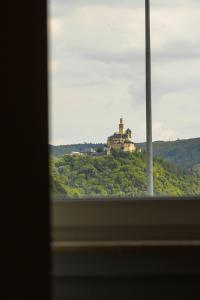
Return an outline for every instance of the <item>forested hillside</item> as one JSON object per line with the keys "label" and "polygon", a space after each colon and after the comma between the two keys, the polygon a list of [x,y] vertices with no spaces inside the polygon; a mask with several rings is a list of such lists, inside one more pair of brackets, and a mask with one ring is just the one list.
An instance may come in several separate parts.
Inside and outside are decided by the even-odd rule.
{"label": "forested hillside", "polygon": [[[146,172],[145,153],[129,153],[117,152],[107,156],[107,155],[96,157],[85,155],[81,156],[65,155],[61,157],[52,157],[51,160],[50,170],[51,174],[51,190],[52,196],[59,195],[64,195],[68,197],[102,196],[141,196],[146,194]],[[165,162],[162,158],[154,159],[154,171],[155,193],[157,195],[171,195],[175,196],[186,195],[200,195],[200,174],[197,172],[193,174],[190,172],[182,171],[174,165],[169,162]]]}
{"label": "forested hillside", "polygon": [[[157,141],[153,143],[154,157],[158,157],[159,156],[164,158],[174,163],[184,169],[188,169],[193,167],[195,165],[200,163],[200,138],[197,138],[193,139],[189,139],[173,141],[163,142],[165,141]],[[145,144],[140,144],[141,149],[145,149]]]}
{"label": "forested hillside", "polygon": [[[154,157],[161,157],[168,160],[172,162],[183,169],[191,169],[196,165],[200,164],[200,138],[196,138],[194,139],[189,139],[173,141],[169,142],[159,141],[153,142]],[[58,146],[54,146],[50,145],[50,154],[54,156],[61,156],[68,153],[72,151],[82,151],[89,148],[93,148],[96,149],[105,146],[105,144],[83,143],[85,144],[64,145]],[[144,150],[145,150],[145,143],[140,143],[135,145]]]}

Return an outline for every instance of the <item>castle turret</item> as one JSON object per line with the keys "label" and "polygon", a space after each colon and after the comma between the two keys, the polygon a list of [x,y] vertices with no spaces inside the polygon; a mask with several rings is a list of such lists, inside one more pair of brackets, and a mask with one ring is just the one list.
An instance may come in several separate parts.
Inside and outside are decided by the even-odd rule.
{"label": "castle turret", "polygon": [[128,139],[131,139],[132,137],[132,133],[130,129],[128,128],[126,131],[126,132]]}
{"label": "castle turret", "polygon": [[119,128],[119,132],[114,133],[113,135],[108,137],[107,142],[107,153],[110,154],[113,150],[115,151],[132,152],[136,151],[136,148],[131,138],[132,138],[132,133],[130,129],[124,130],[124,125],[123,118],[120,118]]}
{"label": "castle turret", "polygon": [[119,130],[119,134],[123,134],[124,132],[124,127],[123,118],[120,118]]}

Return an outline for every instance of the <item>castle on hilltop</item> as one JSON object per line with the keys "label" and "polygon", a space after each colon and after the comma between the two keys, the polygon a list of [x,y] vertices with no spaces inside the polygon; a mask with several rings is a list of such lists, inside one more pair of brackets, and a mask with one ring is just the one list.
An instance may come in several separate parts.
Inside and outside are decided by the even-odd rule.
{"label": "castle on hilltop", "polygon": [[113,150],[115,150],[127,152],[135,152],[136,150],[136,148],[133,142],[132,141],[132,133],[130,129],[129,128],[125,130],[124,131],[124,127],[123,118],[120,118],[119,131],[115,133],[107,139],[107,150],[108,154]]}

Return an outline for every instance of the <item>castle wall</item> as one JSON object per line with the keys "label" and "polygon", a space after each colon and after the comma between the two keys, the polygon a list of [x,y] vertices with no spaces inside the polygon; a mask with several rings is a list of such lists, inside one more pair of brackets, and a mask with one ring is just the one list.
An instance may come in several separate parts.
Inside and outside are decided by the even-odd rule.
{"label": "castle wall", "polygon": [[131,130],[129,129],[127,129],[124,135],[124,127],[123,120],[121,117],[119,127],[119,133],[116,133],[112,136],[108,138],[107,142],[107,146],[109,149],[110,150],[115,150],[119,151],[132,152],[136,151],[136,147],[135,146],[131,141]]}
{"label": "castle wall", "polygon": [[124,151],[127,152],[132,152],[136,151],[136,148],[134,144],[125,144],[124,147]]}

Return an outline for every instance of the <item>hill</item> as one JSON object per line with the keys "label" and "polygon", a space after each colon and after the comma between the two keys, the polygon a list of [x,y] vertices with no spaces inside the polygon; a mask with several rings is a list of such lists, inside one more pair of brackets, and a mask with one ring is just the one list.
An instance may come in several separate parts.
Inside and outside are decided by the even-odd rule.
{"label": "hill", "polygon": [[[161,157],[175,164],[184,170],[191,169],[196,165],[200,164],[200,138],[195,138],[193,139],[189,139],[173,141],[157,141],[153,142],[154,157]],[[85,144],[64,145],[58,146],[54,146],[50,145],[50,154],[54,156],[61,156],[68,153],[72,151],[82,151],[89,148],[93,148],[96,149],[105,146],[105,144],[83,143]],[[136,143],[136,146],[144,150],[146,146],[145,143]]]}
{"label": "hill", "polygon": [[105,144],[101,143],[96,143],[98,144],[92,143],[78,143],[80,144],[62,145],[55,146],[53,145],[49,145],[50,153],[53,156],[58,156],[56,157],[62,156],[66,154],[68,154],[72,152],[72,151],[77,152],[77,151],[80,152],[86,150],[90,148],[96,149],[101,148],[105,146]]}
{"label": "hill", "polygon": [[[146,194],[146,172],[145,153],[129,153],[117,152],[108,156],[106,155],[98,157],[89,156],[85,155],[81,156],[77,156],[65,155],[61,157],[51,157],[51,192],[53,196],[58,195],[64,195],[68,197],[102,196],[141,196]],[[197,172],[193,174],[190,172],[182,171],[170,162],[165,162],[162,158],[154,159],[154,171],[155,193],[157,195],[171,195],[175,196],[188,195],[200,195],[200,176]]]}
{"label": "hill", "polygon": [[[174,163],[183,169],[189,169],[193,167],[195,165],[200,163],[200,138],[195,138],[193,139],[188,139],[163,142],[165,141],[159,141],[153,142],[154,157],[158,157],[158,156],[168,160]],[[141,144],[139,144],[142,149],[145,149],[145,143]]]}

